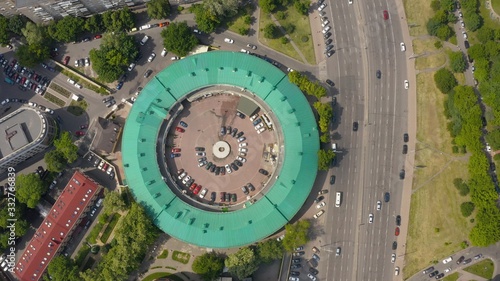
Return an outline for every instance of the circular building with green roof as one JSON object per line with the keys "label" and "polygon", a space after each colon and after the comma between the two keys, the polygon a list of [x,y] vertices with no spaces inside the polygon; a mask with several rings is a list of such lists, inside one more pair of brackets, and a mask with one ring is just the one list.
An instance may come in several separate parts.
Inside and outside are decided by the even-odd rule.
{"label": "circular building with green roof", "polygon": [[[229,248],[247,245],[267,237],[280,229],[293,218],[303,205],[311,190],[316,177],[318,165],[319,136],[314,115],[303,93],[294,85],[290,83],[286,74],[271,64],[255,56],[237,52],[215,51],[187,57],[164,69],[146,85],[132,107],[125,125],[122,138],[123,163],[127,183],[137,201],[142,204],[157,226],[169,235],[187,243],[210,248]],[[232,196],[224,198],[226,189]]]}

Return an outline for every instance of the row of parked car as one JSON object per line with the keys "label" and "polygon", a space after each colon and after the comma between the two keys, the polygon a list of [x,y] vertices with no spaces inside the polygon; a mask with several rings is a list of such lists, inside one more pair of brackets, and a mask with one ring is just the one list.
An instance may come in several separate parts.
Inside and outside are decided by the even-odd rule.
{"label": "row of parked car", "polygon": [[[301,246],[296,248],[292,256],[292,261],[290,274],[289,281],[300,281],[299,277],[301,272],[293,270],[299,269],[303,266],[301,264],[302,260],[301,256],[305,255],[304,248],[305,247]],[[313,247],[313,251],[312,258],[308,261],[310,266],[308,271],[307,276],[310,280],[317,281],[316,275],[320,272],[314,267],[317,267],[320,260],[319,252],[320,254],[319,248]],[[337,256],[341,253],[338,251]]]}
{"label": "row of parked car", "polygon": [[90,153],[87,159],[90,162],[94,161],[93,162],[94,167],[96,167],[100,170],[107,173],[110,179],[114,179],[115,175],[114,169],[113,166],[106,161],[101,159],[101,158],[91,153]]}
{"label": "row of parked car", "polygon": [[23,91],[30,89],[34,91],[38,94],[43,95],[47,87],[50,83],[50,79],[39,74],[35,73],[35,71],[28,68],[21,66],[15,58],[9,63],[8,59],[4,58],[2,54],[0,54],[0,63],[4,69],[4,73],[9,77],[4,80],[10,84],[19,83],[19,89]]}

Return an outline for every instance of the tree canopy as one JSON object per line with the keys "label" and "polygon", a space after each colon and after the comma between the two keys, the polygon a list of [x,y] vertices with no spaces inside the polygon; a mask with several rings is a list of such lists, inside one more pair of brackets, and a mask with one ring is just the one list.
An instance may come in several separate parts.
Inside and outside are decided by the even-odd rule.
{"label": "tree canopy", "polygon": [[85,26],[84,26],[86,30],[92,33],[97,33],[101,32],[105,30],[105,28],[101,14],[93,14],[91,17],[87,18],[85,22]]}
{"label": "tree canopy", "polygon": [[257,244],[257,252],[260,262],[265,263],[270,263],[274,261],[275,260],[282,258],[284,253],[284,249],[283,244],[275,239],[268,239],[267,241],[261,242]]}
{"label": "tree canopy", "polygon": [[310,226],[310,222],[307,220],[301,220],[293,224],[289,224],[285,225],[285,238],[282,240],[285,250],[291,253],[299,246],[306,244],[309,241],[308,234]]}
{"label": "tree canopy", "polygon": [[0,46],[4,46],[8,44],[10,41],[10,37],[9,32],[10,34],[9,25],[9,21],[5,16],[1,15],[0,16]]}
{"label": "tree canopy", "polygon": [[259,0],[259,7],[266,13],[271,13],[275,11],[278,5],[278,1],[276,0]]}
{"label": "tree canopy", "polygon": [[22,203],[26,204],[30,208],[34,208],[38,203],[43,193],[45,193],[47,188],[43,183],[39,176],[35,173],[31,173],[26,175],[21,174],[17,176],[16,181],[16,185],[17,187],[16,192],[17,200]]}
{"label": "tree canopy", "polygon": [[321,149],[318,152],[318,169],[323,171],[327,171],[329,168],[332,162],[336,156],[335,157],[335,153],[333,150],[329,149],[325,150]]}
{"label": "tree canopy", "polygon": [[224,258],[222,255],[215,252],[209,252],[196,257],[192,264],[192,268],[195,273],[202,276],[203,280],[208,281],[212,281],[217,279],[221,274],[224,267]]}
{"label": "tree canopy", "polygon": [[77,153],[78,149],[78,147],[74,144],[70,134],[66,131],[61,133],[60,137],[58,139],[54,140],[54,147],[55,145],[57,151],[59,151],[66,160],[69,163],[73,163],[78,157]]}
{"label": "tree canopy", "polygon": [[322,103],[318,101],[313,104],[314,108],[317,110],[319,117],[319,127],[321,132],[326,134],[329,130],[329,126],[330,122],[332,119],[333,115],[333,111],[332,106],[328,103]]}
{"label": "tree canopy", "polygon": [[198,40],[189,27],[186,22],[173,22],[166,28],[161,31],[161,35],[164,41],[164,47],[171,52],[182,57],[186,56],[198,43]]}
{"label": "tree canopy", "polygon": [[460,73],[464,72],[467,66],[467,63],[463,54],[461,51],[456,51],[458,52],[450,52],[449,54],[450,64],[451,70],[455,73]]}
{"label": "tree canopy", "polygon": [[63,155],[60,151],[56,150],[52,150],[47,153],[44,156],[45,163],[47,164],[47,170],[54,172],[60,172],[64,169],[67,162]]}
{"label": "tree canopy", "polygon": [[152,19],[165,19],[169,17],[171,9],[171,6],[168,0],[152,0],[146,3],[148,16]]}
{"label": "tree canopy", "polygon": [[237,0],[203,0],[202,4],[203,8],[204,9],[215,15],[216,17],[223,18],[229,18],[234,16],[238,13],[239,3],[241,3]]}
{"label": "tree canopy", "polygon": [[458,85],[458,83],[455,77],[451,71],[445,68],[440,68],[434,75],[434,80],[438,89],[443,93],[446,94],[450,92],[454,87]]}
{"label": "tree canopy", "polygon": [[19,15],[15,15],[9,18],[9,30],[18,35],[23,35],[22,30],[26,25],[29,21],[30,22],[28,18],[26,16],[17,14]]}
{"label": "tree canopy", "polygon": [[44,275],[44,280],[49,281],[49,280],[58,281],[78,281],[82,280],[79,274],[78,266],[70,259],[62,255],[58,256],[54,257],[47,267],[47,271],[51,278],[47,278],[46,279]]}
{"label": "tree canopy", "polygon": [[19,61],[19,63],[27,67],[33,67],[41,62],[42,62],[50,57],[50,51],[49,46],[39,43],[27,45],[20,45],[17,49],[14,55]]}
{"label": "tree canopy", "polygon": [[248,247],[243,247],[235,253],[228,255],[225,261],[225,265],[230,273],[234,274],[237,278],[241,280],[249,276],[258,269],[259,263],[257,256],[252,248]]}
{"label": "tree canopy", "polygon": [[116,212],[125,210],[127,209],[127,205],[123,199],[121,194],[117,191],[108,191],[106,188],[105,192],[105,196],[103,204],[103,212],[107,214],[111,214]]}
{"label": "tree canopy", "polygon": [[76,41],[78,35],[83,31],[84,27],[84,23],[85,23],[83,19],[79,17],[70,16],[66,16],[56,22],[52,22],[48,27],[48,32],[51,37],[55,40],[61,42],[72,42]]}
{"label": "tree canopy", "polygon": [[190,9],[194,14],[195,16],[195,20],[199,29],[200,30],[206,33],[212,33],[221,23],[221,18],[216,16],[214,13],[209,10],[202,8],[204,7],[200,4],[193,4]]}

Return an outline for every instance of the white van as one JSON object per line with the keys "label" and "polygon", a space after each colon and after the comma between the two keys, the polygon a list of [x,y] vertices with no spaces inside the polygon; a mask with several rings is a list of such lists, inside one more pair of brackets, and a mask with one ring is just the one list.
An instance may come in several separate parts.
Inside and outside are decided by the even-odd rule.
{"label": "white van", "polygon": [[335,153],[337,150],[337,144],[336,143],[332,143],[332,149]]}
{"label": "white van", "polygon": [[342,198],[342,192],[336,192],[335,208],[336,207],[340,207]]}

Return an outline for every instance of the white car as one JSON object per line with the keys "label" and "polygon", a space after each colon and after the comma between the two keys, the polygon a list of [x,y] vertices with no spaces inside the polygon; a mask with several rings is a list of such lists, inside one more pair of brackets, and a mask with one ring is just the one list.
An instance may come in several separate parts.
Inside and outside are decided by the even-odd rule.
{"label": "white car", "polygon": [[76,83],[75,81],[70,78],[68,78],[67,81],[68,82],[73,85]]}
{"label": "white car", "polygon": [[409,89],[409,81],[408,80],[404,80],[404,85],[405,89]]}
{"label": "white car", "polygon": [[395,267],[395,276],[398,276],[400,272],[400,268],[399,267]]}
{"label": "white car", "polygon": [[241,49],[240,52],[248,54],[250,54],[250,52],[249,51],[245,49]]}
{"label": "white car", "polygon": [[401,51],[404,52],[406,51],[406,48],[404,43],[402,41],[400,44]]}
{"label": "white car", "polygon": [[307,275],[309,278],[310,279],[313,281],[316,281],[317,280],[316,276],[315,276],[310,273],[307,274]]}
{"label": "white car", "polygon": [[126,70],[131,71],[135,68],[136,64],[135,63],[131,63],[128,68],[128,69]]}
{"label": "white car", "polygon": [[[29,106],[36,107],[38,106],[38,104],[34,102],[29,102],[29,104],[28,102]],[[9,100],[10,99],[6,99],[4,102],[6,101],[8,104]]]}
{"label": "white car", "polygon": [[228,174],[232,173],[232,171],[229,165],[227,163],[225,166],[226,171]]}
{"label": "white car", "polygon": [[391,256],[391,263],[395,263],[396,258],[396,254],[393,253]]}
{"label": "white car", "polygon": [[164,57],[166,56],[167,52],[167,51],[164,47],[161,53],[161,56]]}
{"label": "white car", "polygon": [[247,145],[247,143],[240,143],[239,145],[240,149],[242,147],[246,147]]}
{"label": "white car", "polygon": [[[10,102],[10,100],[8,99],[6,99],[2,101],[1,104],[2,106]],[[31,101],[30,104],[31,106]]]}
{"label": "white car", "polygon": [[204,188],[199,195],[200,198],[204,198],[208,191],[207,188]]}
{"label": "white car", "polygon": [[254,127],[256,129],[254,130],[258,130],[262,128],[263,128],[264,124],[262,123],[260,123]]}
{"label": "white car", "polygon": [[231,44],[235,43],[234,42],[234,40],[232,39],[226,38],[225,37],[224,42]]}
{"label": "white car", "polygon": [[316,205],[316,208],[319,209],[320,209],[326,205],[326,204],[324,201]]}
{"label": "white car", "polygon": [[185,184],[192,178],[188,175],[189,176],[187,176],[183,179],[182,183]]}
{"label": "white car", "polygon": [[451,256],[447,258],[442,261],[444,265],[445,264],[446,264],[452,261],[453,259]]}
{"label": "white car", "polygon": [[329,20],[327,20],[322,23],[322,27],[325,27],[330,23]]}
{"label": "white car", "polygon": [[376,208],[378,211],[381,210],[382,204],[380,200],[378,202],[377,200]]}
{"label": "white car", "polygon": [[148,62],[152,62],[156,56],[156,55],[154,52],[149,56],[148,61]]}
{"label": "white car", "polygon": [[174,57],[171,57],[171,61],[179,60],[180,58],[176,56],[172,56]]}
{"label": "white car", "polygon": [[353,4],[353,0],[348,0],[348,4]]}
{"label": "white car", "polygon": [[83,86],[77,83],[75,83],[74,86],[79,89],[83,88],[81,87]]}
{"label": "white car", "polygon": [[52,115],[54,114],[54,111],[52,109],[48,108],[46,108],[45,111],[46,112]]}
{"label": "white car", "polygon": [[451,270],[451,268],[447,268],[443,271],[446,273],[450,272]]}
{"label": "white car", "polygon": [[88,57],[86,57],[85,60],[85,66],[89,66],[90,65],[90,61]]}
{"label": "white car", "polygon": [[238,156],[237,159],[238,160],[242,162],[243,163],[247,162],[246,161],[246,158],[245,158]]}
{"label": "white car", "polygon": [[326,3],[321,4],[318,8],[318,11],[322,11],[326,6]]}
{"label": "white car", "polygon": [[149,24],[145,25],[144,25],[139,28],[139,30],[145,30],[151,28],[151,25]]}
{"label": "white car", "polygon": [[322,33],[325,34],[332,28],[329,26],[328,26],[326,27],[322,30]]}
{"label": "white car", "polygon": [[463,21],[460,21],[460,24],[462,28],[465,28],[465,25]]}
{"label": "white car", "polygon": [[239,152],[246,152],[244,153],[248,152],[248,149],[243,147],[241,147],[237,150],[239,150]]}
{"label": "white car", "polygon": [[317,219],[322,215],[323,215],[325,211],[323,210],[320,211],[313,216],[315,218],[313,219]]}
{"label": "white car", "polygon": [[181,173],[178,177],[179,181],[180,180],[186,176],[187,174],[188,173],[185,172]]}
{"label": "white car", "polygon": [[369,223],[373,223],[374,217],[374,216],[371,212],[369,215]]}
{"label": "white car", "polygon": [[202,167],[207,164],[207,161],[203,161],[199,163],[198,166],[201,167]]}
{"label": "white car", "polygon": [[463,38],[466,39],[468,38],[467,34],[464,30],[462,33],[463,34]]}
{"label": "white car", "polygon": [[267,129],[263,127],[257,130],[258,135],[259,134],[260,134],[266,130]]}
{"label": "white car", "polygon": [[460,18],[464,17],[463,16],[462,12],[460,12],[458,13],[459,17]]}

